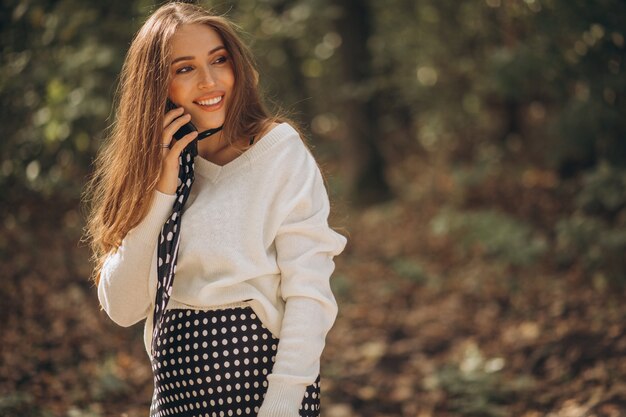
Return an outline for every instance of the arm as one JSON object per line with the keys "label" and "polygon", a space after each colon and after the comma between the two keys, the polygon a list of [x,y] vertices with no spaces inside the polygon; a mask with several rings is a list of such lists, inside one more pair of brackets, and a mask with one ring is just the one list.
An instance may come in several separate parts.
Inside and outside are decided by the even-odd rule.
{"label": "arm", "polygon": [[332,230],[328,225],[327,220],[330,208],[327,194],[319,169],[309,154],[295,177],[300,179],[297,194],[290,205],[290,212],[279,228],[275,241],[278,262],[281,272],[281,292],[286,304],[274,367],[268,378],[268,389],[258,417],[297,417],[306,387],[314,382],[320,372],[320,357],[324,347],[326,335],[334,323],[337,313],[337,305],[328,281],[334,269],[333,257],[341,253],[346,243],[346,238]]}
{"label": "arm", "polygon": [[122,326],[129,326],[146,317],[153,302],[150,298],[149,284],[149,276],[159,233],[166,219],[171,213],[176,196],[162,193],[155,189],[150,208],[147,214],[137,226],[129,231],[116,251],[109,254],[103,265],[98,286],[98,297],[103,308],[114,322]]}

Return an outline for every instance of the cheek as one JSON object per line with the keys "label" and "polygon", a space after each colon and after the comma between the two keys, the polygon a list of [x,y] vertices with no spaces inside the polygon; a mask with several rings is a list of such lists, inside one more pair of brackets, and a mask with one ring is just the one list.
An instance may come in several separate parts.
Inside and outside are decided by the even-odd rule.
{"label": "cheek", "polygon": [[235,83],[235,76],[234,71],[231,66],[228,71],[225,72],[225,84],[228,85],[231,90]]}
{"label": "cheek", "polygon": [[183,95],[183,91],[184,89],[182,84],[181,86],[181,83],[175,81],[171,81],[169,85],[168,92],[168,96],[171,100],[175,102],[179,102]]}

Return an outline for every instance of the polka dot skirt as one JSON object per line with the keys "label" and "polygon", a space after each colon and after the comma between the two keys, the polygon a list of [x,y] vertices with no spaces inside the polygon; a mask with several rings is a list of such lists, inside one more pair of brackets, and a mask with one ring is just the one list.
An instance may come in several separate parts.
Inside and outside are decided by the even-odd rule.
{"label": "polka dot skirt", "polygon": [[[267,375],[272,372],[278,341],[256,316],[250,306],[225,308],[217,310],[192,310],[174,309],[165,311],[161,330],[156,341],[152,365],[155,389],[150,410],[151,417],[178,416],[226,417],[231,416],[253,417],[257,415],[267,389]],[[299,411],[300,417],[320,417],[320,388],[318,375],[317,381],[307,387]]]}

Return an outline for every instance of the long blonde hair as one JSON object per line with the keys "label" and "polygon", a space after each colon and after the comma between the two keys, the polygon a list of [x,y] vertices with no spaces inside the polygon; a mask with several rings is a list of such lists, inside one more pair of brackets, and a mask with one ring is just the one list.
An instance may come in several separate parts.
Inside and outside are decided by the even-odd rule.
{"label": "long blonde hair", "polygon": [[162,6],[153,13],[138,32],[131,44],[122,68],[117,94],[116,118],[108,136],[96,158],[94,173],[83,192],[83,201],[89,206],[85,237],[91,247],[95,265],[92,278],[98,284],[104,260],[109,253],[119,247],[127,232],[137,225],[146,215],[160,174],[162,154],[160,148],[164,112],[169,82],[170,40],[180,25],[198,23],[206,25],[217,31],[230,54],[235,76],[235,82],[222,133],[229,141],[258,135],[267,123],[279,119],[270,116],[263,104],[257,86],[257,73],[251,52],[240,39],[234,26],[224,17],[212,15],[200,7],[191,4],[174,2]]}

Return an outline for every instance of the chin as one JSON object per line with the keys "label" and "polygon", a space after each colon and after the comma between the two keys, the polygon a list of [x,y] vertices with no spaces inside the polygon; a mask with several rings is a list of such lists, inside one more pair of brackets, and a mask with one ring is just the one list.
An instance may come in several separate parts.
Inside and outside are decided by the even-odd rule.
{"label": "chin", "polygon": [[213,129],[224,125],[225,117],[217,117],[209,118],[205,117],[199,117],[196,124],[194,121],[195,126],[201,131],[211,129]]}

